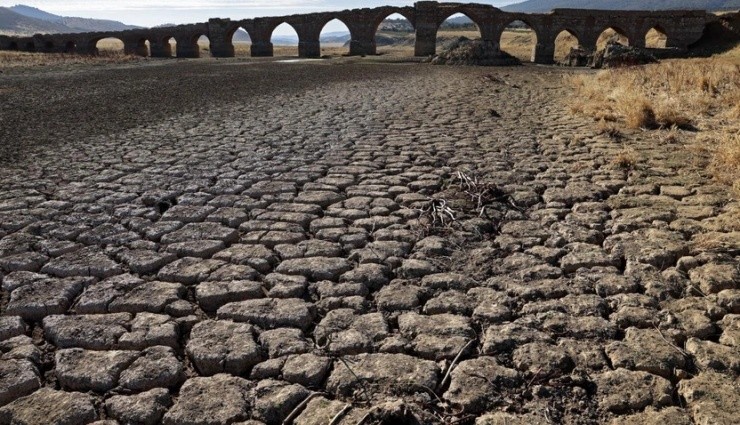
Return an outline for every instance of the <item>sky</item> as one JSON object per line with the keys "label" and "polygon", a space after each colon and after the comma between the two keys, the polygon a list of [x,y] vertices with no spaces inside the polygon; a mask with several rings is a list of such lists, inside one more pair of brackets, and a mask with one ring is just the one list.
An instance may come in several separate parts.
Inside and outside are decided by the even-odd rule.
{"label": "sky", "polygon": [[[237,19],[242,19],[266,16],[275,16],[304,13],[384,6],[411,6],[415,1],[383,0],[348,1],[330,0],[0,0],[0,7],[9,7],[19,4],[31,6],[57,15],[116,20],[129,24],[149,27],[167,23],[177,24],[203,22],[215,17]],[[501,6],[520,2],[524,0],[478,0],[474,2]],[[326,26],[325,31],[343,31],[344,25],[333,22]]]}

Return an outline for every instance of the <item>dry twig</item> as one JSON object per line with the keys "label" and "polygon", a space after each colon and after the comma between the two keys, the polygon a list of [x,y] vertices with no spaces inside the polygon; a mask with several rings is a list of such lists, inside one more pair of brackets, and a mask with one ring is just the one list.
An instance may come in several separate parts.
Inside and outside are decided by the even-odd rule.
{"label": "dry twig", "polygon": [[316,397],[325,394],[320,392],[313,392],[308,396],[299,404],[295,407],[282,423],[282,425],[290,425],[293,421],[312,399]]}

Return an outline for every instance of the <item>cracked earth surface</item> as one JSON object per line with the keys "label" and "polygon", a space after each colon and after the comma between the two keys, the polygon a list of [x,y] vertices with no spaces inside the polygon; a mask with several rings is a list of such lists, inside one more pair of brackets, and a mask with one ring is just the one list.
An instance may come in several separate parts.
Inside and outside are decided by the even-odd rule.
{"label": "cracked earth surface", "polygon": [[[740,415],[740,231],[738,203],[691,160],[691,154],[649,134],[628,131],[619,143],[597,132],[595,123],[569,115],[561,100],[569,96],[564,69],[541,67],[478,69],[345,62],[237,64],[226,61],[170,62],[164,65],[7,75],[2,93],[2,167],[0,171],[0,424],[273,424],[444,423],[493,424],[733,424]],[[637,154],[635,170],[620,169],[612,160],[627,147]]]}

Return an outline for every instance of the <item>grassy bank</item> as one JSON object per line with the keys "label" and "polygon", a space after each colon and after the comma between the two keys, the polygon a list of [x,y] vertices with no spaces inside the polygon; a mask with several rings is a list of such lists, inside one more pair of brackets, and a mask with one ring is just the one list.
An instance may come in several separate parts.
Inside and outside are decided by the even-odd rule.
{"label": "grassy bank", "polygon": [[732,53],[719,57],[707,59],[672,60],[648,66],[608,70],[572,77],[570,81],[576,91],[570,106],[571,112],[592,117],[604,127],[612,125],[652,130],[668,129],[671,137],[675,137],[682,130],[696,131],[695,144],[689,147],[697,150],[698,154],[706,153],[710,159],[707,165],[716,179],[732,186],[740,193],[740,61]]}

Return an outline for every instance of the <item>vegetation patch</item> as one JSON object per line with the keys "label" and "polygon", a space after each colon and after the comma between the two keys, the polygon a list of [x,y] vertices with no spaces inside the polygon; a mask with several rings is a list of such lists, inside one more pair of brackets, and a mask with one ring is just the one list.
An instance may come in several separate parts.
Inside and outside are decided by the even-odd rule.
{"label": "vegetation patch", "polygon": [[576,93],[570,105],[571,112],[592,117],[597,121],[600,133],[612,133],[614,129],[606,126],[604,122],[617,122],[630,129],[670,129],[669,137],[676,142],[679,130],[689,130],[700,135],[694,139],[710,157],[709,168],[716,179],[740,189],[740,100],[740,62],[722,57],[706,59],[675,60],[639,67],[613,69],[569,77]]}

